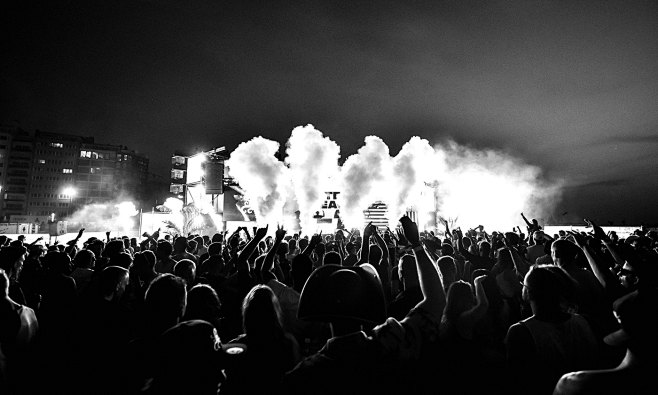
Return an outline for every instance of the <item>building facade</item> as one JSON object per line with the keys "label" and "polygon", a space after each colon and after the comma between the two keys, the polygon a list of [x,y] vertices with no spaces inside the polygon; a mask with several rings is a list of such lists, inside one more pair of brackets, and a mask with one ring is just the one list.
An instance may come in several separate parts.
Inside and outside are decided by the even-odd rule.
{"label": "building facade", "polygon": [[3,126],[0,130],[0,218],[6,222],[10,222],[12,217],[27,217],[32,221],[42,222],[53,217],[63,219],[85,204],[106,202],[121,197],[138,200],[146,193],[148,176],[149,159],[124,146],[95,143],[94,138],[66,134],[37,131],[33,136],[17,127]]}

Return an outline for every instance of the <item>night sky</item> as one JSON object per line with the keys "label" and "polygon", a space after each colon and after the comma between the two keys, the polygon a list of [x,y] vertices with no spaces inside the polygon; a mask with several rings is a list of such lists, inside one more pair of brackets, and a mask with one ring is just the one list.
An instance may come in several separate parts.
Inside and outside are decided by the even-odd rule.
{"label": "night sky", "polygon": [[394,155],[413,134],[437,143],[451,138],[462,144],[506,151],[544,169],[547,178],[565,180],[564,195],[557,212],[568,212],[564,218],[622,222],[658,222],[658,1],[536,1],[326,2],[304,1],[285,7],[277,2],[163,1],[20,1],[2,1],[2,52],[0,88],[0,121],[33,129],[93,136],[101,143],[126,145],[150,156],[152,170],[168,177],[169,156],[177,149],[208,149],[223,145],[230,149],[258,134],[284,143],[293,127],[310,123],[340,144],[343,158],[357,151],[366,135],[377,134],[386,141]]}

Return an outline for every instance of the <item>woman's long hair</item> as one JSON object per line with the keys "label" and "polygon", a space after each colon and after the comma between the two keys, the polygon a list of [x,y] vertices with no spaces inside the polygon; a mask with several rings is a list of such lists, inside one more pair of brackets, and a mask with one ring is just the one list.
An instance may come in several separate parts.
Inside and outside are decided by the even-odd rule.
{"label": "woman's long hair", "polygon": [[284,332],[282,324],[282,314],[280,305],[278,299],[271,289],[265,285],[256,285],[250,291],[244,299],[242,308],[243,322],[243,329],[249,340],[249,344],[262,344],[279,338],[283,336]]}

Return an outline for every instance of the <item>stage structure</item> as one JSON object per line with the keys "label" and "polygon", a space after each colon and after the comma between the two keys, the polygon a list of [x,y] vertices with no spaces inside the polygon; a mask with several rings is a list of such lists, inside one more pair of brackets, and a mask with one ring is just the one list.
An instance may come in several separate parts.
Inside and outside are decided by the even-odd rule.
{"label": "stage structure", "polygon": [[[207,228],[207,233],[244,226],[251,227],[256,226],[257,220],[256,215],[239,184],[228,175],[224,163],[228,158],[224,146],[189,156],[176,152],[172,157],[170,192],[172,197],[179,199],[184,207],[192,205],[198,208],[206,215],[211,215],[213,226]],[[341,217],[339,203],[341,191],[336,188],[325,192],[325,198],[313,213],[315,227],[307,233],[329,233],[344,227]],[[389,224],[387,202],[376,201],[363,211],[363,225],[371,222],[383,231]],[[159,212],[143,213],[141,223],[144,231],[150,232],[163,227],[167,221],[175,222],[179,211],[174,212],[165,213]],[[407,213],[423,230],[437,229],[436,211],[422,212],[415,208],[408,208]],[[289,203],[283,207],[284,226],[291,232],[300,231],[299,211]],[[433,202],[421,206],[435,208],[436,186],[428,186],[422,197]]]}

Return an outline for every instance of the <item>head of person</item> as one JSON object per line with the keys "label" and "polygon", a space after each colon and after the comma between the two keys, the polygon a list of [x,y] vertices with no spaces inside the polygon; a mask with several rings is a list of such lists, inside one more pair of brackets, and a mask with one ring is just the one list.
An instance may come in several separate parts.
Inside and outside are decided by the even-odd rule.
{"label": "head of person", "polygon": [[534,313],[539,310],[547,312],[560,312],[565,310],[565,306],[571,305],[574,296],[576,287],[573,279],[561,267],[553,265],[534,265],[525,276],[523,284],[523,298],[526,302],[530,303]]}
{"label": "head of person", "polygon": [[223,366],[221,355],[221,343],[216,329],[211,323],[201,320],[188,320],[179,323],[166,330],[161,336],[161,344],[166,345],[154,349],[154,363],[152,367],[153,374],[149,384],[148,392],[156,394],[216,394],[222,376],[220,372]]}
{"label": "head of person", "polygon": [[491,245],[488,241],[484,240],[478,243],[479,249],[479,255],[483,257],[487,257],[490,255],[491,251]]}
{"label": "head of person", "polygon": [[187,238],[183,237],[179,237],[174,241],[173,252],[176,254],[180,254],[186,252],[189,246],[189,242]]}
{"label": "head of person", "polygon": [[218,242],[219,243],[223,243],[224,238],[222,234],[220,233],[214,233],[210,241],[212,243]]}
{"label": "head of person", "polygon": [[300,251],[304,251],[308,245],[309,244],[309,240],[306,238],[302,238],[301,240],[300,238],[298,242]]}
{"label": "head of person", "polygon": [[75,268],[92,269],[94,268],[96,259],[95,254],[90,250],[85,249],[78,252],[73,260],[73,265]]}
{"label": "head of person", "polygon": [[13,279],[17,279],[22,269],[27,253],[27,248],[20,246],[9,246],[0,248],[0,268],[4,270],[9,278]]}
{"label": "head of person", "polygon": [[543,244],[545,240],[545,236],[544,232],[538,230],[533,233],[533,239],[536,245],[537,244]]}
{"label": "head of person", "polygon": [[128,269],[130,268],[133,262],[133,258],[129,253],[125,252],[121,252],[117,254],[110,258],[110,265],[115,266],[119,266]]}
{"label": "head of person", "polygon": [[263,284],[254,286],[244,298],[242,306],[243,330],[248,337],[250,342],[265,343],[274,338],[280,337],[283,333],[282,314],[280,305],[277,297],[269,287]]}
{"label": "head of person", "polygon": [[470,238],[465,236],[464,236],[461,241],[464,248],[467,249],[471,246],[472,242]]}
{"label": "head of person", "polygon": [[504,235],[504,236],[506,240],[510,245],[515,246],[519,244],[520,242],[520,237],[517,233],[511,232],[506,232]]}
{"label": "head of person", "polygon": [[208,247],[208,252],[209,256],[221,256],[222,252],[222,243],[218,242],[212,242]]}
{"label": "head of person", "polygon": [[441,257],[447,256],[452,257],[454,254],[454,249],[452,245],[448,243],[443,243],[440,248],[440,253]]}
{"label": "head of person", "polygon": [[123,295],[129,282],[129,273],[127,269],[117,266],[108,266],[101,271],[99,281],[101,296],[108,301],[118,301]]}
{"label": "head of person", "polygon": [[116,256],[116,255],[125,251],[124,243],[123,240],[110,240],[105,247],[102,254],[103,257],[111,259]]}
{"label": "head of person", "polygon": [[156,254],[157,258],[160,259],[165,259],[170,258],[173,252],[173,248],[172,245],[168,241],[162,240],[157,243]]}
{"label": "head of person", "polygon": [[195,239],[191,239],[193,240],[188,240],[188,246],[186,251],[193,254],[197,254],[198,250],[198,244]]}
{"label": "head of person", "polygon": [[642,289],[631,292],[621,297],[613,303],[614,315],[622,328],[610,334],[603,339],[605,343],[612,346],[625,346],[642,362],[648,364],[655,363],[658,358],[658,338],[656,334],[658,330],[658,316],[655,312],[658,304],[658,295],[655,289],[647,290]]}
{"label": "head of person", "polygon": [[551,246],[551,256],[554,263],[562,267],[567,267],[571,265],[575,262],[578,255],[580,251],[580,248],[570,241],[562,239],[558,239],[553,242]]}
{"label": "head of person", "polygon": [[69,275],[71,272],[71,260],[69,255],[63,252],[57,251],[49,251],[42,259],[43,264],[44,268],[52,273],[56,274]]}
{"label": "head of person", "polygon": [[182,259],[176,263],[173,269],[174,275],[175,275],[181,278],[186,282],[188,289],[193,286],[196,278],[196,265],[192,260],[188,259]]}
{"label": "head of person", "polygon": [[221,303],[215,290],[211,287],[205,284],[197,284],[188,291],[186,311],[184,316],[185,320],[192,320],[197,319],[206,321],[216,325],[219,321],[221,314]]}
{"label": "head of person", "polygon": [[329,251],[324,255],[323,260],[323,264],[325,265],[329,264],[342,265],[342,259],[339,253],[338,253],[334,251]]}
{"label": "head of person", "polygon": [[383,253],[379,246],[375,244],[371,245],[370,244],[369,250],[368,263],[372,264],[373,265],[379,265],[383,255]]}
{"label": "head of person", "polygon": [[417,270],[416,260],[414,256],[409,254],[405,254],[400,260],[398,266],[398,275],[400,280],[403,284],[405,290],[416,288],[420,286]]}
{"label": "head of person", "polygon": [[137,275],[141,278],[146,278],[153,275],[155,273],[154,268],[156,261],[156,257],[154,253],[149,250],[145,250],[147,251],[142,251],[135,254],[133,265]]}
{"label": "head of person", "polygon": [[185,281],[179,277],[169,273],[158,276],[150,284],[145,295],[145,306],[146,312],[150,319],[150,323],[160,332],[165,330],[177,324],[184,315],[187,301],[187,294]]}
{"label": "head of person", "polygon": [[288,239],[288,249],[290,253],[294,253],[296,251],[297,247],[297,240],[293,238],[292,237],[289,241]]}
{"label": "head of person", "polygon": [[450,256],[441,256],[437,263],[439,269],[442,277],[445,290],[449,289],[450,285],[457,280],[457,268],[454,259]]}
{"label": "head of person", "polygon": [[473,307],[474,303],[474,298],[472,288],[470,284],[461,280],[451,283],[446,296],[446,304],[443,316],[445,320],[455,320],[463,313]]}
{"label": "head of person", "polygon": [[349,267],[344,267],[336,265],[325,265],[318,268],[311,274],[303,289],[299,302],[298,317],[303,320],[330,323],[334,336],[350,333],[360,330],[362,325],[374,325],[382,323],[386,318],[386,304],[380,279],[374,267],[368,263],[359,266]]}
{"label": "head of person", "polygon": [[103,241],[98,239],[95,239],[87,243],[86,249],[89,250],[94,253],[95,257],[101,257],[104,249],[105,245]]}

